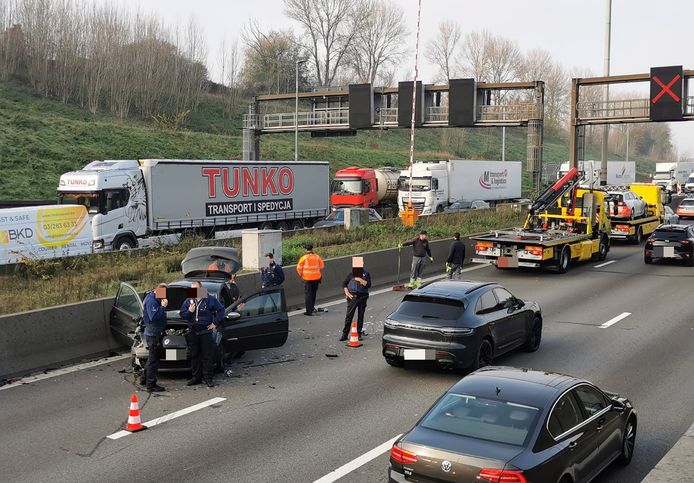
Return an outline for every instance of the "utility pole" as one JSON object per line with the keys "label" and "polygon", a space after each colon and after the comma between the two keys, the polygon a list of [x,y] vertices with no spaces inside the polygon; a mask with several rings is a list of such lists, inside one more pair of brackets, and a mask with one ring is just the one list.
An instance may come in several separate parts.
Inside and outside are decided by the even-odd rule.
{"label": "utility pole", "polygon": [[298,101],[299,79],[299,65],[305,63],[307,59],[296,59],[295,74],[295,114],[294,118],[295,130],[295,161],[298,161]]}
{"label": "utility pole", "polygon": [[[611,35],[611,12],[612,0],[606,0],[606,15],[605,38],[604,53],[605,51],[604,64],[604,76],[610,76],[610,57]],[[607,184],[607,168],[608,146],[609,124],[603,125],[603,131],[601,151],[600,185],[603,186]],[[605,84],[603,98],[603,106],[606,111],[609,105],[609,85]],[[607,111],[605,114],[610,115]]]}

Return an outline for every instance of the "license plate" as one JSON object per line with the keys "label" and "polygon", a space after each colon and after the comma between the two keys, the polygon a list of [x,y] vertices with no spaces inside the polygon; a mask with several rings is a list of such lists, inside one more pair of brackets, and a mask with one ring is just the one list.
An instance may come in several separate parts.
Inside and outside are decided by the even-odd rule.
{"label": "license plate", "polygon": [[403,349],[403,356],[404,360],[435,360],[435,353],[433,350],[417,349]]}
{"label": "license plate", "polygon": [[673,247],[654,247],[655,257],[662,258],[674,257],[675,253],[675,248]]}
{"label": "license plate", "polygon": [[165,349],[165,360],[170,361],[178,361],[186,359],[186,349]]}

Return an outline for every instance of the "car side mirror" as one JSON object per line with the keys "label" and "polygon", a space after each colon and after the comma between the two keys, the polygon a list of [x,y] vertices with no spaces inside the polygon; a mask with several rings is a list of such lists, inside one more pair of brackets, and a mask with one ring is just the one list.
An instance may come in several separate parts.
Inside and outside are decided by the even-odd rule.
{"label": "car side mirror", "polygon": [[517,299],[515,300],[516,304],[516,305],[519,309],[525,306],[525,302],[523,300]]}
{"label": "car side mirror", "polygon": [[625,404],[617,399],[612,399],[611,402],[611,406],[614,411],[619,412],[623,412],[626,408]]}
{"label": "car side mirror", "polygon": [[231,321],[235,321],[241,318],[241,314],[239,312],[231,311],[225,317],[225,319]]}

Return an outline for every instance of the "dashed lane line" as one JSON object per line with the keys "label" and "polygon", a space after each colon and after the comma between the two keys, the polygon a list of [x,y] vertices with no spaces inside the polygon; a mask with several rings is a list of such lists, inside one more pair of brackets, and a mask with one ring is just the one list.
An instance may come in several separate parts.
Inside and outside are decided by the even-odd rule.
{"label": "dashed lane line", "polygon": [[345,476],[367,463],[371,461],[386,452],[389,451],[393,444],[401,435],[400,434],[353,460],[313,482],[314,483],[332,483]]}
{"label": "dashed lane line", "polygon": [[[227,399],[225,398],[217,397],[183,409],[149,421],[142,424],[147,428],[150,428],[188,414],[224,401]],[[115,440],[122,438],[129,435],[134,434],[128,431],[122,430],[107,436],[108,439]]]}
{"label": "dashed lane line", "polygon": [[599,326],[599,328],[603,328],[604,329],[609,327],[617,323],[622,320],[631,315],[631,313],[627,312],[625,312],[613,318]]}
{"label": "dashed lane line", "polygon": [[595,265],[594,268],[601,268],[603,267],[617,262],[617,260],[613,260],[597,265]]}

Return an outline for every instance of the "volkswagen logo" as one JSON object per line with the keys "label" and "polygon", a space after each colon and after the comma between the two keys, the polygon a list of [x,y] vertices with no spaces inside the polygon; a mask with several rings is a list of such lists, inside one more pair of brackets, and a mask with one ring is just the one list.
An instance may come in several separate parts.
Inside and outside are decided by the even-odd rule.
{"label": "volkswagen logo", "polygon": [[452,465],[450,461],[446,460],[444,460],[441,465],[442,470],[447,473],[451,471],[452,467]]}

